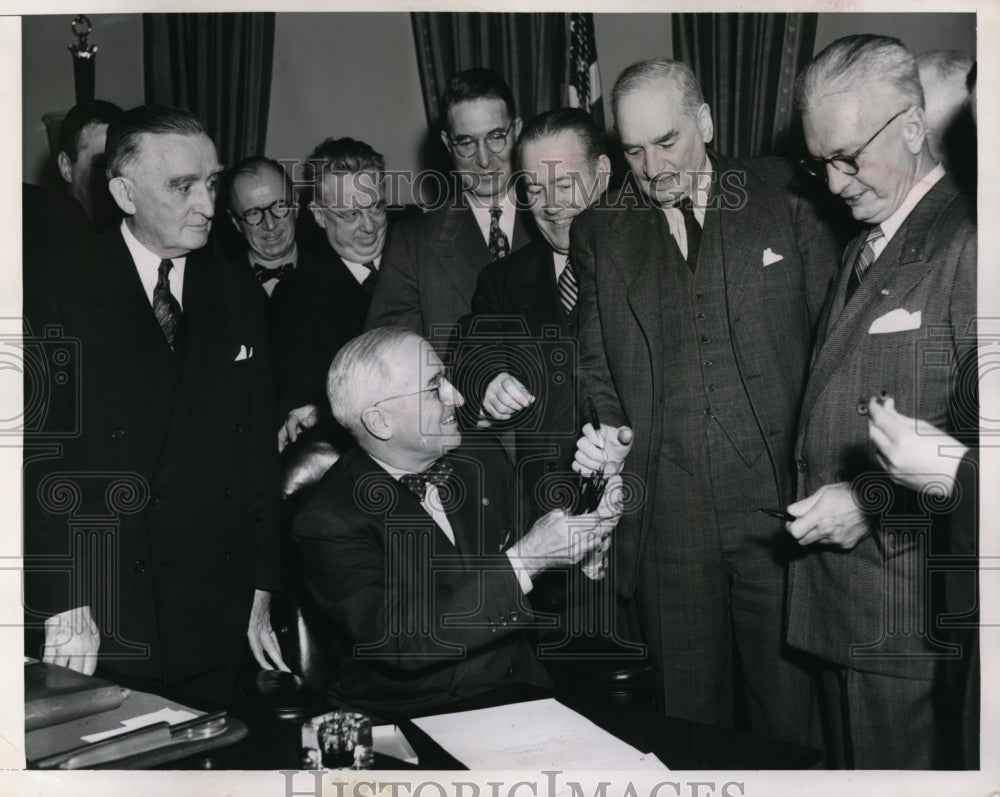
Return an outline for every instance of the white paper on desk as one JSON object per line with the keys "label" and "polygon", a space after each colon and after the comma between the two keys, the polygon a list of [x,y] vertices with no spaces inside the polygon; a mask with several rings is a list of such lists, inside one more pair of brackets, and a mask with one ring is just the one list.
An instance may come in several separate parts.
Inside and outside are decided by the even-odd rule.
{"label": "white paper on desk", "polygon": [[373,741],[373,748],[376,753],[392,757],[411,764],[417,765],[419,760],[417,755],[400,729],[395,725],[383,725],[373,727],[372,731]]}
{"label": "white paper on desk", "polygon": [[583,770],[668,770],[654,755],[643,753],[602,729],[576,712],[551,698],[490,708],[414,719],[413,722],[456,759],[470,769],[504,770],[572,769]]}
{"label": "white paper on desk", "polygon": [[158,711],[124,720],[118,728],[81,737],[82,741],[92,743],[156,723],[165,721],[171,724],[175,724],[196,718],[198,716],[194,712],[164,708]]}

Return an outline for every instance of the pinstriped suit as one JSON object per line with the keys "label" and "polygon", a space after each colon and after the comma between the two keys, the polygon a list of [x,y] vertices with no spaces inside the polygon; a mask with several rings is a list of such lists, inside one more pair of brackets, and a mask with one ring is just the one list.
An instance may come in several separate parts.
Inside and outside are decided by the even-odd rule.
{"label": "pinstriped suit", "polygon": [[[917,719],[911,699],[929,707],[927,695],[946,652],[942,630],[934,625],[934,608],[944,596],[936,576],[926,583],[926,555],[947,546],[947,514],[920,501],[910,490],[891,486],[875,461],[864,401],[884,390],[894,397],[897,409],[955,435],[962,422],[955,417],[963,399],[956,393],[954,364],[970,356],[976,303],[976,233],[969,204],[960,196],[952,179],[946,174],[916,206],[873,265],[846,308],[844,300],[850,267],[843,267],[821,318],[818,341],[804,397],[796,444],[799,497],[806,497],[825,484],[857,480],[874,531],[848,552],[811,547],[791,565],[788,642],[839,667],[897,679],[898,704],[851,716],[851,733],[859,767],[936,766],[933,718]],[[898,308],[922,315],[916,328],[881,334],[868,332],[875,320]],[[905,749],[887,742],[884,722],[908,723],[908,733],[893,733]],[[863,243],[861,237],[848,248],[843,263],[852,265]]]}
{"label": "pinstriped suit", "polygon": [[581,274],[580,334],[583,390],[595,397],[603,421],[631,424],[636,438],[625,469],[637,475],[647,490],[644,507],[618,524],[613,551],[616,586],[625,595],[635,592],[646,638],[662,676],[667,712],[708,722],[731,723],[733,638],[743,661],[754,728],[772,735],[807,740],[810,697],[807,679],[781,652],[784,569],[780,524],[754,513],[756,507],[781,504],[793,491],[791,456],[797,409],[806,374],[814,324],[837,261],[832,238],[803,197],[790,191],[791,167],[777,159],[738,161],[713,155],[716,176],[715,205],[707,211],[696,279],[689,276],[660,210],[649,207],[592,208],[573,221],[571,254]]}

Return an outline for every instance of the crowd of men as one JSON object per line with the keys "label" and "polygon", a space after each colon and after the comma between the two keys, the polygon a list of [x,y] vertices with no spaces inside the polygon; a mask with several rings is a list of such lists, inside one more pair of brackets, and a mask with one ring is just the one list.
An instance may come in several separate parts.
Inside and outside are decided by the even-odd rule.
{"label": "crowd of men", "polygon": [[[69,346],[76,370],[44,387],[44,412],[25,449],[25,595],[30,654],[210,708],[231,701],[245,642],[261,667],[288,670],[270,619],[271,596],[282,589],[281,546],[293,546],[312,633],[331,662],[329,697],[389,717],[411,716],[508,683],[552,686],[536,645],[553,615],[568,624],[578,601],[604,600],[617,608],[615,638],[645,646],[659,711],[824,749],[827,766],[884,769],[973,767],[978,763],[976,269],[975,166],[946,156],[955,118],[973,112],[974,64],[947,53],[915,59],[896,38],[848,36],[820,51],[796,81],[807,157],[797,166],[781,158],[735,159],[712,149],[713,114],[690,67],[672,60],[632,64],[615,81],[611,109],[628,173],[615,191],[602,133],[582,109],[553,109],[522,124],[508,85],[488,68],[459,72],[441,96],[442,142],[451,157],[457,193],[428,213],[387,209],[382,154],[352,137],[327,138],[310,153],[305,191],[279,162],[258,155],[224,170],[203,124],[186,110],[83,105],[66,116],[58,162],[70,194],[25,210],[25,320],[32,340]],[[825,189],[845,205],[856,226],[845,248],[822,210]],[[42,240],[45,218],[72,201],[77,220],[59,247]],[[600,501],[581,506],[578,487],[597,472],[609,481]],[[222,227],[239,234],[240,248],[224,257],[212,242]],[[106,194],[120,213],[109,224]]]}

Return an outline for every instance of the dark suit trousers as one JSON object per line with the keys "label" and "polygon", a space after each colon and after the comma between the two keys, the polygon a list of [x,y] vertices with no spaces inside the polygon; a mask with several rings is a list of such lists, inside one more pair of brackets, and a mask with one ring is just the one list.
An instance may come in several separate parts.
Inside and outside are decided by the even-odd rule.
{"label": "dark suit trousers", "polygon": [[[655,517],[641,560],[637,587],[644,634],[662,679],[665,713],[706,723],[732,727],[737,688],[752,731],[790,741],[815,743],[819,737],[814,684],[785,643],[783,628],[787,533],[779,522],[754,511],[777,503],[773,471],[767,453],[762,453],[750,467],[741,459],[718,424],[706,418],[703,444],[691,474],[667,458],[669,451],[661,451],[658,482],[650,496]],[[738,683],[733,679],[736,671],[742,673]]]}

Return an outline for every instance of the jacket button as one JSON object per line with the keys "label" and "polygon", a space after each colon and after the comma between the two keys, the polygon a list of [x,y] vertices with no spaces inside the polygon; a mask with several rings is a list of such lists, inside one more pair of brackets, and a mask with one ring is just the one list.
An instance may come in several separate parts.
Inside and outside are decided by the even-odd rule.
{"label": "jacket button", "polygon": [[159,495],[154,494],[150,494],[148,501],[149,505],[154,506],[158,504],[161,500]]}
{"label": "jacket button", "polygon": [[806,462],[801,458],[796,460],[796,468],[799,473],[804,473],[806,470]]}
{"label": "jacket button", "polygon": [[705,312],[701,312],[697,313],[696,318],[699,320],[704,320],[705,316]]}
{"label": "jacket button", "polygon": [[856,411],[859,416],[867,416],[869,413],[868,405],[867,401],[859,400],[856,406]]}
{"label": "jacket button", "polygon": [[225,552],[222,556],[221,558],[223,563],[229,563],[232,561],[232,557],[231,553],[227,552]]}
{"label": "jacket button", "polygon": [[715,390],[716,389],[714,384],[709,384],[708,387],[709,392],[714,392]]}
{"label": "jacket button", "polygon": [[701,300],[704,298],[704,294],[699,292],[695,294],[697,300]]}
{"label": "jacket button", "polygon": [[700,339],[702,343],[707,343],[709,339],[707,335],[701,335]]}
{"label": "jacket button", "polygon": [[512,664],[508,669],[506,675],[507,673],[507,677],[514,677],[515,673],[515,668]]}
{"label": "jacket button", "polygon": [[242,423],[237,423],[234,428],[235,434],[238,435],[242,435],[244,431],[245,427]]}
{"label": "jacket button", "polygon": [[137,574],[145,573],[147,569],[147,563],[143,560],[138,560],[134,563],[133,568],[134,572],[139,573]]}
{"label": "jacket button", "polygon": [[120,428],[115,428],[111,433],[111,438],[116,441],[121,441],[125,436],[125,431]]}
{"label": "jacket button", "polygon": [[516,623],[519,619],[519,614],[516,610],[512,610],[514,611],[511,611],[509,616],[511,622]]}
{"label": "jacket button", "polygon": [[223,490],[223,497],[227,499],[229,498],[231,494],[231,490],[229,486],[227,485],[226,485]]}
{"label": "jacket button", "polygon": [[505,627],[508,625],[508,621],[507,617],[502,616],[498,619],[498,623],[501,628]]}

